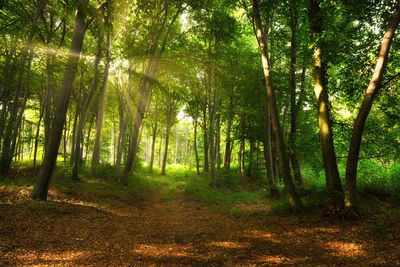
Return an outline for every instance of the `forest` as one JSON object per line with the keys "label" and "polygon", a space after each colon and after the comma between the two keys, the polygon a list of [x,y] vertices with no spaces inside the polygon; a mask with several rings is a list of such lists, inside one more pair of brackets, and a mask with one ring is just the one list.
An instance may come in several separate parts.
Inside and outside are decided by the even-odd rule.
{"label": "forest", "polygon": [[178,265],[251,265],[297,265],[400,266],[400,35],[396,31],[400,22],[400,0],[45,0],[1,0],[0,5],[0,266],[91,265],[95,266]]}

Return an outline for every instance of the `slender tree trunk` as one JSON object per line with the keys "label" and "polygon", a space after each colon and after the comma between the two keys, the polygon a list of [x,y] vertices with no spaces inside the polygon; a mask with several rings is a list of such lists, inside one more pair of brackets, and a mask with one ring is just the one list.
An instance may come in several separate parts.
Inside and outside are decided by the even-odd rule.
{"label": "slender tree trunk", "polygon": [[224,164],[224,168],[225,172],[229,172],[230,168],[231,150],[231,130],[233,119],[233,94],[234,88],[232,88],[232,89],[229,102],[229,112],[230,112],[228,117],[227,128],[225,143],[225,147]]}
{"label": "slender tree trunk", "polygon": [[209,170],[208,150],[209,148],[208,144],[207,125],[207,104],[205,104],[203,108],[203,122],[202,126],[203,136],[203,140],[204,158],[204,165],[203,169],[206,174]]}
{"label": "slender tree trunk", "polygon": [[111,33],[112,32],[108,31],[107,36],[107,43],[106,62],[103,82],[100,103],[100,107],[99,112],[97,117],[96,128],[96,133],[93,151],[91,164],[91,168],[92,174],[96,174],[96,167],[99,163],[100,157],[100,140],[101,134],[106,103],[107,97],[108,82],[108,78],[110,63],[111,41]]}
{"label": "slender tree trunk", "polygon": [[250,140],[250,144],[249,157],[249,164],[246,172],[247,176],[248,177],[252,177],[252,171],[254,164],[254,142],[251,138]]}
{"label": "slender tree trunk", "polygon": [[[245,177],[245,141],[244,136],[242,136],[240,146],[240,163],[239,161],[240,167],[240,171],[241,177]],[[244,133],[242,130],[242,135],[244,135]],[[243,131],[243,127],[242,125],[242,129]]]}
{"label": "slender tree trunk", "polygon": [[[73,161],[72,168],[72,178],[75,180],[79,180],[78,174],[78,170],[82,163],[82,158],[84,145],[83,140],[84,139],[83,134],[89,110],[98,87],[98,83],[99,65],[102,55],[102,47],[104,35],[102,20],[101,18],[99,24],[99,33],[98,35],[96,52],[94,65],[93,78],[90,90],[84,104],[81,109],[78,126],[76,132],[73,153],[72,157]],[[83,85],[83,71],[81,74],[81,85]],[[83,90],[83,86],[79,88]]]}
{"label": "slender tree trunk", "polygon": [[215,151],[216,157],[216,163],[218,171],[220,168],[221,170],[221,127],[220,116],[218,113],[216,116],[216,136],[215,140],[216,144],[215,147],[216,153]]}
{"label": "slender tree trunk", "polygon": [[196,117],[193,121],[194,133],[194,145],[193,143],[195,153],[196,167],[197,174],[200,174],[199,159],[197,145],[197,119]]}
{"label": "slender tree trunk", "polygon": [[[330,205],[329,209],[338,212],[342,211],[344,207],[343,192],[335,154],[331,125],[330,112],[329,108],[330,106],[326,83],[326,65],[322,58],[322,48],[317,44],[314,48],[314,73],[315,85],[314,90],[317,103],[321,145],[325,171],[328,195],[330,201]],[[311,0],[311,26],[314,38],[320,38],[318,37],[322,32],[322,18],[320,12],[319,2],[315,0]]]}
{"label": "slender tree trunk", "polygon": [[271,143],[271,131],[270,114],[269,107],[267,99],[266,99],[264,103],[264,114],[265,118],[264,119],[264,162],[267,176],[267,180],[269,188],[270,193],[272,197],[279,197],[279,192],[276,186],[273,168],[272,150]]}
{"label": "slender tree trunk", "polygon": [[163,175],[163,176],[167,173],[165,172],[167,159],[168,151],[169,138],[170,132],[170,125],[171,117],[170,119],[171,114],[167,114],[168,118],[167,119],[167,126],[166,130],[165,145],[163,158],[162,165],[161,175]]}
{"label": "slender tree trunk", "polygon": [[296,52],[296,31],[298,19],[297,8],[292,6],[291,31],[291,47],[290,54],[291,52],[290,75],[290,102],[291,118],[289,138],[289,155],[294,177],[295,184],[299,187],[303,187],[304,186],[302,177],[297,156],[296,139],[297,121],[297,117],[299,109],[299,106],[296,105],[296,59],[297,61]]}
{"label": "slender tree trunk", "polygon": [[258,42],[259,42],[262,58],[266,87],[268,95],[268,100],[271,111],[271,117],[276,146],[279,159],[279,165],[283,180],[286,192],[287,192],[291,206],[296,211],[302,210],[302,203],[295,189],[289,169],[289,161],[286,153],[283,135],[280,123],[277,105],[270,72],[268,58],[268,49],[266,40],[262,30],[263,28],[261,22],[259,9],[257,0],[250,0],[253,8],[253,16],[256,28]]}
{"label": "slender tree trunk", "polygon": [[[211,84],[209,84],[209,108],[210,126],[209,125],[210,132],[209,137],[210,151],[210,158],[211,180],[211,186],[214,187],[216,186],[216,158],[214,130],[215,126],[216,108],[216,103],[217,93],[218,91],[216,82],[214,77],[213,95],[212,100],[211,97],[212,94],[211,89]],[[214,75],[215,76],[214,70],[213,72]]]}
{"label": "slender tree trunk", "polygon": [[[7,124],[5,128],[0,166],[0,181],[2,176],[6,176],[9,170],[15,150],[17,132],[20,125],[27,98],[29,92],[30,74],[31,63],[33,58],[32,50],[31,46],[34,35],[34,31],[32,30],[29,35],[26,47],[24,47],[20,71],[17,88],[14,95],[12,105],[10,109],[10,116]],[[39,18],[46,6],[48,0],[38,0],[35,13],[32,19],[32,28],[36,27]],[[26,61],[27,63],[27,75],[25,83],[25,87],[24,98],[21,105],[19,99],[22,89],[24,86],[23,79]],[[20,112],[18,117],[18,111]]]}
{"label": "slender tree trunk", "polygon": [[51,122],[51,110],[52,90],[52,70],[51,57],[49,49],[48,49],[46,57],[46,73],[47,79],[46,77],[47,86],[45,92],[45,101],[44,122],[45,134],[44,143],[44,147],[46,148],[47,146],[50,134]]}
{"label": "slender tree trunk", "polygon": [[83,70],[81,73],[80,80],[80,84],[79,91],[76,98],[76,111],[74,117],[72,135],[71,153],[70,160],[70,165],[73,166],[75,158],[75,144],[77,137],[77,127],[79,115],[78,109],[79,110],[81,98],[81,94],[83,86]]}
{"label": "slender tree trunk", "polygon": [[172,19],[168,29],[164,35],[160,51],[156,56],[157,47],[167,19],[169,10],[167,1],[164,5],[164,17],[159,30],[154,38],[153,44],[150,48],[150,56],[145,68],[141,82],[138,91],[138,100],[134,119],[133,123],[133,127],[130,140],[130,148],[128,156],[120,181],[121,184],[127,185],[127,179],[133,165],[135,159],[138,148],[139,127],[140,128],[144,115],[149,94],[150,94],[154,77],[157,71],[160,59],[166,47],[166,42],[168,38],[171,28],[174,23],[183,9],[180,8],[175,14]]}
{"label": "slender tree trunk", "polygon": [[35,135],[34,147],[33,164],[33,170],[32,177],[34,177],[36,172],[36,168],[37,154],[39,138],[40,130],[40,125],[44,114],[44,110],[42,109],[41,108],[39,119],[37,126],[36,134]]}
{"label": "slender tree trunk", "polygon": [[[86,143],[85,148],[85,157],[84,162],[86,165],[88,155],[89,153],[89,146],[91,133],[92,127],[94,120],[92,120],[89,125],[87,135],[85,145]],[[83,145],[82,146],[80,158],[83,159]],[[81,143],[83,144],[83,142]]]}
{"label": "slender tree trunk", "polygon": [[161,136],[161,138],[158,152],[158,165],[161,169],[161,157],[162,159],[161,155],[161,151],[163,143],[163,140]]}
{"label": "slender tree trunk", "polygon": [[155,124],[153,130],[152,142],[151,149],[151,154],[149,168],[151,172],[153,170],[154,158],[155,147],[157,132],[157,121],[155,121]]}
{"label": "slender tree trunk", "polygon": [[[85,22],[86,14],[79,8],[75,16],[75,23],[71,46],[61,86],[61,91],[56,104],[56,109],[51,131],[48,145],[46,149],[44,158],[40,173],[33,190],[31,197],[34,199],[46,200],[47,198],[48,187],[51,176],[56,163],[58,151],[62,135],[63,128],[65,121],[69,103],[69,101],[72,90],[76,72],[78,67],[79,58],[87,26]],[[87,6],[89,0],[80,0],[83,7]]]}
{"label": "slender tree trunk", "polygon": [[398,1],[396,8],[392,16],[387,29],[383,37],[375,69],[366,92],[361,106],[353,127],[347,162],[346,174],[345,207],[348,216],[353,216],[358,213],[356,180],[357,176],[357,168],[362,137],[363,132],[366,120],[371,109],[374,100],[381,86],[381,82],[386,65],[392,41],[396,30],[400,21],[400,1]]}
{"label": "slender tree trunk", "polygon": [[123,121],[120,133],[119,132],[118,143],[117,152],[116,165],[119,166],[121,165],[122,160],[123,150],[125,143],[127,129],[128,125],[129,117],[129,110],[128,110],[125,115]]}

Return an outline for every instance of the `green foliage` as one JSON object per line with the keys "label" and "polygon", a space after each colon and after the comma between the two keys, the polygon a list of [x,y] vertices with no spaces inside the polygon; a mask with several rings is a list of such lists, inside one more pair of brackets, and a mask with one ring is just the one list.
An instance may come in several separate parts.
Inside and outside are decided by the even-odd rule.
{"label": "green foliage", "polygon": [[392,197],[396,200],[400,200],[400,163],[398,163],[396,162],[392,167],[390,171],[390,190]]}
{"label": "green foliage", "polygon": [[277,215],[281,215],[288,214],[292,213],[292,211],[290,203],[288,200],[282,200],[278,201],[272,202],[271,207],[271,212]]}
{"label": "green foliage", "polygon": [[359,194],[363,197],[368,197],[368,195],[374,195],[378,197],[388,197],[390,192],[390,181],[387,169],[379,161],[375,160],[360,160],[358,168],[358,178],[357,183]]}

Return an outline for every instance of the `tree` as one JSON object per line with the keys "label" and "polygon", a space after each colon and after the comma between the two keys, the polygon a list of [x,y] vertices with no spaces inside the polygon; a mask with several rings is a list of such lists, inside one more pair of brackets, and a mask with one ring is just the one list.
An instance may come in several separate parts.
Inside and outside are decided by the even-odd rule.
{"label": "tree", "polygon": [[[320,132],[320,139],[326,179],[328,193],[330,200],[331,209],[336,212],[342,211],[344,206],[343,197],[343,192],[339,173],[336,160],[336,156],[333,143],[332,126],[329,109],[330,105],[327,89],[326,72],[326,64],[323,59],[323,49],[318,42],[314,46],[314,52],[313,56],[314,62],[314,73],[315,85],[314,90],[316,98]],[[318,0],[312,0],[310,11],[311,27],[314,39],[317,40],[323,32],[321,11]]]}
{"label": "tree", "polygon": [[53,120],[52,129],[48,145],[47,145],[43,162],[40,173],[33,190],[31,196],[34,199],[46,200],[49,182],[56,163],[58,151],[62,136],[62,133],[65,121],[70,97],[79,61],[79,56],[81,51],[86,30],[92,20],[87,18],[87,13],[83,10],[88,4],[88,0],[80,0],[78,8],[75,17],[75,23],[72,41],[61,87],[61,92],[57,99],[55,115]]}
{"label": "tree", "polygon": [[268,52],[267,42],[266,42],[262,24],[261,25],[260,13],[257,0],[250,0],[253,8],[253,17],[255,25],[256,31],[256,35],[260,48],[261,52],[263,69],[265,78],[265,82],[268,95],[268,102],[271,110],[271,114],[272,126],[275,138],[275,143],[277,147],[277,151],[279,159],[279,165],[283,180],[292,208],[296,211],[302,210],[302,203],[294,187],[290,172],[286,166],[289,166],[289,162],[286,154],[284,141],[281,127],[280,125],[274,89],[273,89],[271,81],[271,75],[269,67]]}
{"label": "tree", "polygon": [[394,35],[400,21],[400,1],[399,1],[391,18],[387,29],[383,37],[378,56],[374,72],[364,96],[364,98],[353,127],[351,140],[348,155],[346,173],[345,205],[347,214],[352,217],[358,213],[356,181],[357,173],[357,168],[362,136],[366,120],[371,109],[374,100],[380,88],[383,75],[386,66],[391,45]]}

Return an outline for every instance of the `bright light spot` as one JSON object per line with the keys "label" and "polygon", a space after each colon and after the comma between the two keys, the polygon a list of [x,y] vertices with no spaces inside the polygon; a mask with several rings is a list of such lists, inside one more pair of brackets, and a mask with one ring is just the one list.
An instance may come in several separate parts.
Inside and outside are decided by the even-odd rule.
{"label": "bright light spot", "polygon": [[186,114],[184,110],[185,108],[185,106],[183,106],[179,111],[178,115],[177,116],[178,120],[180,121],[184,121],[188,123],[192,123],[192,118]]}

